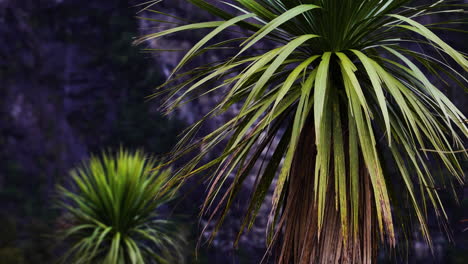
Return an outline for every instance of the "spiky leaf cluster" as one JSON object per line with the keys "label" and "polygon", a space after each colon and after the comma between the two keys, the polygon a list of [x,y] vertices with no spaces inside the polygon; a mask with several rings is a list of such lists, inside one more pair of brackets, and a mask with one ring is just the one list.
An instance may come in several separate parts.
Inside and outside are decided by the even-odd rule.
{"label": "spiky leaf cluster", "polygon": [[130,152],[122,149],[115,155],[103,153],[101,157],[93,157],[82,165],[71,172],[72,182],[71,187],[59,186],[59,191],[61,199],[60,206],[64,213],[70,215],[67,227],[60,232],[60,239],[67,242],[70,246],[62,259],[64,263],[142,264],[147,263],[183,263],[184,259],[183,250],[184,242],[181,230],[177,230],[177,225],[174,221],[166,219],[158,214],[158,208],[169,201],[174,193],[162,189],[171,175],[171,170],[158,171],[153,169],[157,164],[155,160],[147,157],[142,151]]}

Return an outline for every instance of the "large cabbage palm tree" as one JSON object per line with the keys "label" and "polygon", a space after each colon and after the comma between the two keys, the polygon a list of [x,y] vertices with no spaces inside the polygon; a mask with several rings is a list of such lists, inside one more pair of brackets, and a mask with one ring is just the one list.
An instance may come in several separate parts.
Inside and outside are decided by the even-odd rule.
{"label": "large cabbage palm tree", "polygon": [[[465,5],[452,1],[433,1],[426,5],[407,0],[238,0],[227,3],[212,3],[202,0],[186,0],[219,18],[215,21],[187,24],[143,36],[136,44],[184,31],[188,34],[195,30],[211,29],[182,59],[171,77],[161,88],[166,95],[165,111],[169,112],[195,98],[211,93],[220,93],[224,96],[207,115],[188,129],[171,157],[175,160],[195,150],[200,150],[175,175],[174,181],[181,184],[189,177],[203,172],[209,177],[210,187],[204,208],[215,208],[211,215],[218,218],[220,224],[248,175],[257,176],[241,231],[251,226],[270,188],[274,188],[268,232],[269,249],[276,245],[278,263],[370,263],[375,260],[377,247],[395,248],[397,231],[407,225],[394,213],[409,205],[397,200],[407,197],[411,208],[419,223],[421,233],[430,245],[431,240],[427,222],[427,208],[432,208],[443,224],[447,218],[437,190],[438,182],[431,169],[432,164],[441,163],[448,172],[444,180],[463,183],[463,171],[459,161],[467,154],[462,143],[468,135],[465,117],[440,90],[449,83],[465,87],[467,80],[462,76],[468,69],[467,57],[454,49],[436,35],[432,30],[451,30],[450,26],[467,20],[458,20],[423,25],[424,18],[435,14],[464,12]],[[223,113],[235,106],[240,108],[237,115],[209,134],[199,139],[193,137],[205,121]],[[218,61],[192,66],[193,59],[227,47],[236,52]],[[208,162],[204,158],[219,144],[224,146],[223,152]],[[384,167],[395,167],[397,172],[390,174]],[[222,37],[228,31],[231,38]]]}

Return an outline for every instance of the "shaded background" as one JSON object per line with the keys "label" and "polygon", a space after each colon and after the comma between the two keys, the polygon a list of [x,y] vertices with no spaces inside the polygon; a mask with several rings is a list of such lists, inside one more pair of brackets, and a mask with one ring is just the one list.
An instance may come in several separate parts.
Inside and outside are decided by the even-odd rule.
{"label": "shaded background", "polygon": [[[134,37],[160,26],[135,18],[137,0],[104,0],[94,1],[72,0],[0,0],[0,264],[7,264],[4,257],[22,259],[24,263],[51,263],[57,253],[51,236],[63,224],[60,213],[53,209],[55,184],[66,181],[68,171],[92,153],[121,145],[131,149],[139,148],[156,155],[167,152],[177,141],[177,134],[186,126],[199,118],[219,99],[214,95],[193,102],[170,117],[163,117],[157,112],[158,101],[145,99],[175,65],[180,57],[180,53],[145,54],[131,44]],[[235,250],[232,245],[242,213],[242,197],[248,198],[248,186],[231,213],[225,226],[211,246],[202,246],[197,261],[194,256],[194,247],[201,229],[197,219],[200,205],[204,197],[205,189],[192,183],[183,199],[174,210],[192,230],[188,238],[191,246],[187,251],[188,263],[257,263],[264,251],[264,230],[267,208],[264,208],[252,232],[243,237],[239,249]],[[454,203],[448,191],[442,190],[441,195],[447,199],[446,205],[449,213],[456,244],[448,244],[435,221],[431,221],[436,247],[436,258],[432,257],[428,249],[417,235],[411,245],[409,263],[468,263],[467,232],[462,232],[468,225],[460,221],[468,216],[468,189],[460,187],[457,192],[461,205]],[[156,7],[174,15],[195,21],[210,18],[183,0],[165,0]],[[164,47],[187,48],[202,36],[202,31],[167,38],[152,44]],[[462,89],[446,89],[446,93],[466,115],[467,95]],[[451,45],[466,52],[466,37],[451,33],[442,35]],[[209,121],[203,130],[208,131],[226,120],[221,117]],[[382,256],[380,263],[384,263],[388,256]],[[221,54],[212,54],[208,61]]]}

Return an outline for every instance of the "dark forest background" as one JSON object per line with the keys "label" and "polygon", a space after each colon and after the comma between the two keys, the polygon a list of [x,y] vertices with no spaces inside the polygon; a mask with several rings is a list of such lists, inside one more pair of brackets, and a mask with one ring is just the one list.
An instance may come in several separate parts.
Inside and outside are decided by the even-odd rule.
{"label": "dark forest background", "polygon": [[[94,1],[72,0],[0,0],[0,264],[21,263],[51,263],[60,248],[54,245],[53,234],[65,221],[60,212],[54,209],[55,185],[66,181],[70,170],[82,160],[105,149],[123,146],[130,149],[141,148],[157,156],[168,152],[177,141],[177,135],[188,124],[201,117],[214,98],[207,98],[193,102],[169,118],[161,115],[157,112],[158,99],[148,101],[146,97],[153,92],[153,88],[165,80],[168,72],[181,54],[166,54],[154,55],[141,52],[142,47],[131,46],[133,39],[144,31],[155,30],[155,26],[135,18],[137,0],[104,0]],[[241,200],[231,214],[225,227],[211,246],[202,246],[196,260],[194,250],[200,230],[198,211],[206,189],[194,183],[187,187],[182,200],[167,210],[179,215],[185,227],[189,227],[187,257],[189,263],[257,263],[264,251],[264,219],[260,218],[253,231],[242,240],[239,249],[234,249],[231,242],[236,233],[242,206]],[[461,220],[468,218],[468,189],[459,186],[456,190],[460,204],[455,203],[449,190],[441,190],[451,221],[455,243],[448,243],[435,220],[431,223],[436,247],[436,257],[432,256],[422,240],[416,234],[410,245],[409,263],[468,263],[468,232],[462,232],[468,224]],[[166,0],[156,6],[166,12],[189,19],[202,20],[207,18],[206,14],[199,13],[185,0]],[[198,31],[193,34],[167,39],[161,45],[184,48],[193,43],[201,36]],[[466,91],[455,88],[444,91],[466,115],[468,110]],[[458,49],[466,52],[466,37],[460,34],[442,34],[443,39]],[[206,131],[224,121],[220,118],[210,121]],[[382,256],[379,263],[386,263],[392,256]]]}

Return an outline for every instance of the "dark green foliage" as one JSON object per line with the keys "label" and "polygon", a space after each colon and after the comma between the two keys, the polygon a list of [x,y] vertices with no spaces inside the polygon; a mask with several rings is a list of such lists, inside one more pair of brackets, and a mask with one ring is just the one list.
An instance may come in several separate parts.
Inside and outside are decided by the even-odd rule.
{"label": "dark green foliage", "polygon": [[23,253],[19,248],[15,247],[17,240],[17,235],[18,237],[16,225],[14,219],[3,214],[0,214],[0,264],[21,264],[25,263]]}
{"label": "dark green foliage", "polygon": [[7,248],[0,248],[0,264],[23,264],[25,263],[23,255],[20,249],[16,248],[11,248],[5,247]]}
{"label": "dark green foliage", "polygon": [[0,214],[0,234],[1,232],[0,241],[0,248],[2,248],[14,245],[15,242],[17,238],[17,227],[15,221],[10,217],[4,214]]}

